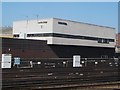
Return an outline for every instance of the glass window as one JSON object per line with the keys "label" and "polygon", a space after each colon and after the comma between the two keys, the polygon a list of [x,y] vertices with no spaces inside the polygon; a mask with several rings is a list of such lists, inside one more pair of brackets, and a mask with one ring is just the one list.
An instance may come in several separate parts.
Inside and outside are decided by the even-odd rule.
{"label": "glass window", "polygon": [[38,22],[38,24],[44,24],[48,22],[46,21],[40,21],[42,22]]}
{"label": "glass window", "polygon": [[19,34],[14,34],[14,37],[19,37]]}
{"label": "glass window", "polygon": [[103,43],[107,43],[108,45],[109,41],[108,39],[107,39],[103,39]]}
{"label": "glass window", "polygon": [[98,43],[102,43],[102,39],[98,39]]}
{"label": "glass window", "polygon": [[58,22],[58,24],[65,25],[67,25],[67,23],[63,22]]}

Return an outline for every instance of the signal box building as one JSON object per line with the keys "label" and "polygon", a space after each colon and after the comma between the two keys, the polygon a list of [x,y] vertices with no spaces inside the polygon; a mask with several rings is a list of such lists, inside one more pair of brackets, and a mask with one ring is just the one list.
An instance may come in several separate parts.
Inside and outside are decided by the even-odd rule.
{"label": "signal box building", "polygon": [[[54,18],[51,18],[47,19],[35,20],[31,20],[15,21],[13,24],[13,34],[15,38],[18,38],[15,40],[26,40],[25,44],[26,43],[31,42],[33,46],[32,45],[32,49],[38,49],[40,47],[36,48],[36,44],[40,44],[37,42],[44,43],[45,43],[46,40],[46,45],[50,48],[46,50],[46,52],[50,52],[50,49],[54,55],[50,53],[46,54],[47,55],[54,58],[55,57],[63,58],[67,57],[70,58],[74,56],[72,55],[81,55],[81,57],[113,57],[113,56],[115,52],[115,28],[110,27],[102,26],[91,24],[86,23],[60,19]],[[37,51],[39,52],[33,52],[37,54],[39,53],[40,55],[39,50]],[[28,53],[29,53],[33,54],[30,52],[27,52],[26,55],[28,55]],[[28,50],[29,51],[29,47]]]}

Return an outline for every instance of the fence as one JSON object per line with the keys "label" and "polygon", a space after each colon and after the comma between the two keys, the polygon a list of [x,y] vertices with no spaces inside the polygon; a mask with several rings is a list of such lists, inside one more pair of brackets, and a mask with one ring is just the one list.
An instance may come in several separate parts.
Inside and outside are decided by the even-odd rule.
{"label": "fence", "polygon": [[[17,65],[17,68],[58,68],[62,67],[61,68],[65,67],[72,68],[73,66],[73,58],[20,58],[19,64],[15,62],[17,61],[13,58],[12,59],[12,67],[16,67]],[[113,67],[118,67],[119,65],[119,59],[117,58],[81,58],[80,63],[81,67],[102,67],[100,68],[105,67],[110,67],[108,68]]]}

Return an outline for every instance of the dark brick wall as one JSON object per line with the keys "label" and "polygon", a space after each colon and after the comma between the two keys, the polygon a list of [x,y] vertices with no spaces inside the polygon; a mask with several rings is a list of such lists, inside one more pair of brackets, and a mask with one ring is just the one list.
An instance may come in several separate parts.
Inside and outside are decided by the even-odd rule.
{"label": "dark brick wall", "polygon": [[21,39],[16,39],[6,38],[2,38],[2,53],[6,54],[7,53],[11,53],[13,57],[29,58],[53,58],[57,57],[56,55],[49,46],[48,46],[46,41],[35,40]]}
{"label": "dark brick wall", "polygon": [[75,46],[61,45],[49,45],[52,49],[57,55],[57,56],[61,57],[65,57],[70,58],[74,56],[72,55],[81,55],[83,57],[95,58],[99,58],[103,55],[107,55],[109,57],[113,57],[115,52],[115,49],[113,48],[109,48],[99,47],[95,47],[81,46]]}
{"label": "dark brick wall", "polygon": [[6,54],[7,53],[13,54],[12,55],[13,57],[30,58],[59,58],[57,57],[64,58],[72,58],[74,54],[75,55],[81,55],[82,57],[97,58],[101,57],[103,55],[107,55],[109,57],[113,57],[114,55],[115,50],[114,48],[110,48],[96,47],[79,46],[75,46],[63,45],[47,45],[47,42],[45,41],[40,40],[36,40],[20,39],[16,39],[6,38],[2,38],[2,53]]}

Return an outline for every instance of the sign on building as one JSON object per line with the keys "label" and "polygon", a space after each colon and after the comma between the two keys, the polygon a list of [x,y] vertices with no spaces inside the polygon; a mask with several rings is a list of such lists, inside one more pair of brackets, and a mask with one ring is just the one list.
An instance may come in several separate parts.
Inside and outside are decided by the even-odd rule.
{"label": "sign on building", "polygon": [[13,66],[17,65],[17,68],[20,64],[20,58],[19,57],[15,57],[14,59],[14,63]]}
{"label": "sign on building", "polygon": [[2,54],[2,57],[1,68],[11,68],[11,64],[12,56],[11,54]]}
{"label": "sign on building", "polygon": [[81,57],[78,55],[74,55],[73,58],[73,67],[81,67],[80,61]]}

